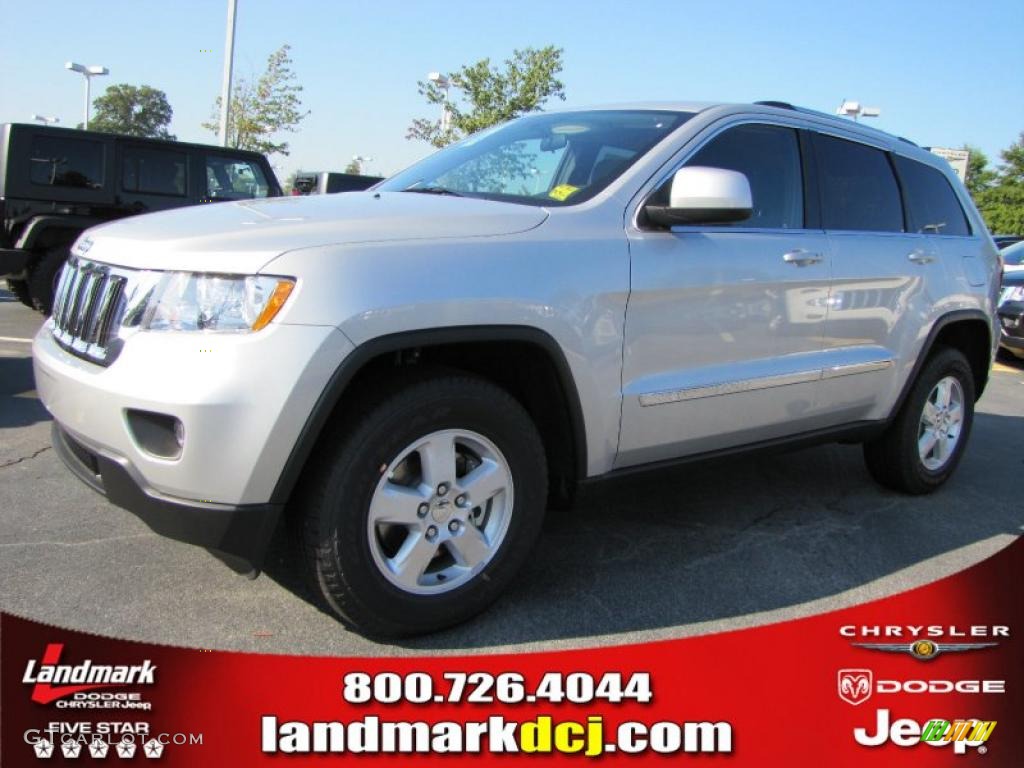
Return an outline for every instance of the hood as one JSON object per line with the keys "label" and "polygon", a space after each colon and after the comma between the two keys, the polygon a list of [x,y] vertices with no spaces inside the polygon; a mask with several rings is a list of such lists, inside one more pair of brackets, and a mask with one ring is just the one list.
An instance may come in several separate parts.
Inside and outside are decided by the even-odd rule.
{"label": "hood", "polygon": [[74,251],[97,261],[135,268],[253,273],[285,251],[332,244],[498,236],[522,232],[539,226],[549,215],[544,208],[468,198],[403,192],[357,192],[303,197],[284,197],[255,201],[213,203],[123,219],[88,230]]}

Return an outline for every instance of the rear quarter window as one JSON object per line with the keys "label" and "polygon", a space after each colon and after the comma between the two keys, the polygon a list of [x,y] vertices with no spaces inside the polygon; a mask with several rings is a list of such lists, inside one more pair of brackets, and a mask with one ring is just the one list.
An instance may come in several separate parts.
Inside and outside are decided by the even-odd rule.
{"label": "rear quarter window", "polygon": [[899,188],[886,152],[855,142],[816,133],[815,139],[823,206],[822,218],[825,229],[838,230],[890,232],[904,232],[903,210]]}
{"label": "rear quarter window", "polygon": [[938,170],[922,163],[896,155],[894,161],[902,183],[907,206],[909,230],[925,234],[933,234],[955,236],[967,236],[971,234],[969,223],[957,197],[947,178]]}
{"label": "rear quarter window", "polygon": [[104,184],[104,153],[105,147],[103,143],[82,139],[47,136],[35,136],[32,140],[30,160],[30,181],[37,185],[86,189],[101,189]]}

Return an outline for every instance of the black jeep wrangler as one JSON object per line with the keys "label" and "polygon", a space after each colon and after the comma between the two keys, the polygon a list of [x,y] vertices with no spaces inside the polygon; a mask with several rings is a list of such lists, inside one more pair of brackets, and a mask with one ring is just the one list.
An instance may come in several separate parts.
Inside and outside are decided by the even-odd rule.
{"label": "black jeep wrangler", "polygon": [[25,124],[0,125],[0,276],[23,303],[48,314],[52,306],[54,286],[73,242],[83,230],[99,223],[131,215],[203,203],[282,195],[280,186],[266,158],[258,153],[220,147]]}

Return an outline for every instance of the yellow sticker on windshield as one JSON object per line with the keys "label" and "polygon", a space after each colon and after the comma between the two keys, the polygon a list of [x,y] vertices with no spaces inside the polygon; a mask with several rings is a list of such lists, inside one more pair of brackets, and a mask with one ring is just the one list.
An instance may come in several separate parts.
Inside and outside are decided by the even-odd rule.
{"label": "yellow sticker on windshield", "polygon": [[559,201],[563,201],[580,189],[575,186],[567,184],[563,184],[553,188],[549,193],[549,197]]}

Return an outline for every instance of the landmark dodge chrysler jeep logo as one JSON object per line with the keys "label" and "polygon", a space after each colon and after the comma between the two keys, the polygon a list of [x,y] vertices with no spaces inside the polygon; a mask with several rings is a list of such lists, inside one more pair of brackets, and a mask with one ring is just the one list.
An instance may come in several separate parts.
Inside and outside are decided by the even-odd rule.
{"label": "landmark dodge chrysler jeep logo", "polygon": [[23,676],[23,684],[34,684],[31,700],[41,704],[48,704],[66,696],[85,691],[127,685],[144,685],[153,684],[156,667],[147,659],[140,665],[98,665],[87,659],[78,665],[59,664],[64,644],[55,643],[47,645],[41,661],[29,660]]}

